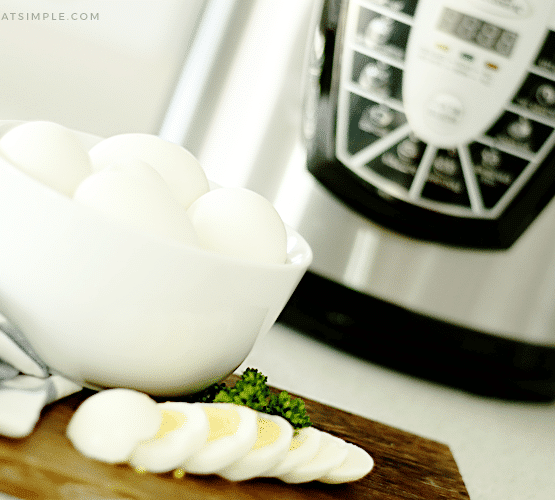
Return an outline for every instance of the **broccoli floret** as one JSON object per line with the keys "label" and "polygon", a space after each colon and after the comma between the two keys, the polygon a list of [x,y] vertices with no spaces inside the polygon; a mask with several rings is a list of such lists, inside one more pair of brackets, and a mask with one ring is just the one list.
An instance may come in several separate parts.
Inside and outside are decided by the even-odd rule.
{"label": "broccoli floret", "polygon": [[247,368],[233,388],[226,388],[217,393],[213,402],[225,402],[238,404],[246,406],[258,411],[264,412],[266,408],[268,398],[271,394],[266,382],[268,378],[255,369]]}
{"label": "broccoli floret", "polygon": [[267,383],[267,377],[260,372],[256,369],[252,368],[247,368],[243,373],[240,378],[236,383],[234,388],[250,385],[255,386],[262,392],[268,396],[270,392]]}
{"label": "broccoli floret", "polygon": [[311,422],[306,410],[304,402],[300,399],[291,397],[285,390],[278,395],[272,394],[267,384],[267,377],[257,370],[252,368],[247,368],[233,387],[228,387],[224,384],[214,384],[197,395],[195,399],[202,402],[227,403],[232,403],[247,406],[257,411],[280,416],[288,420],[295,429],[310,426]]}
{"label": "broccoli floret", "polygon": [[286,391],[282,391],[279,395],[273,394],[270,399],[267,409],[267,413],[281,416],[290,422],[293,427],[297,429],[310,426],[311,422],[308,414],[306,410],[304,401],[298,398],[292,398]]}

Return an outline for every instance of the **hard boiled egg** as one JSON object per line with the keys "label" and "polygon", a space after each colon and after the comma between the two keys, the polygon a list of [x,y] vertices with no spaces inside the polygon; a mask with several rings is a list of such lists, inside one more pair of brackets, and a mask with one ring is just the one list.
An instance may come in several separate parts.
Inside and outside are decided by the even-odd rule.
{"label": "hard boiled egg", "polygon": [[205,412],[200,404],[179,402],[168,402],[157,405],[162,414],[162,423],[155,436],[138,444],[133,451],[129,460],[130,465],[136,469],[153,472],[166,472],[180,467],[187,458],[200,450],[207,440],[209,432],[209,423]]}
{"label": "hard boiled egg", "polygon": [[23,171],[53,189],[68,196],[72,196],[78,184],[93,171],[88,153],[72,131],[58,124],[45,121],[32,121],[17,126],[6,133],[0,140],[0,150],[5,157]]}
{"label": "hard boiled egg", "polygon": [[257,438],[254,444],[248,453],[227,467],[218,471],[219,475],[231,481],[240,481],[249,479],[261,475],[264,471],[269,469],[282,460],[283,460],[289,449],[293,436],[293,428],[288,421],[279,416],[258,413],[257,418]]}
{"label": "hard boiled egg", "polygon": [[247,407],[228,403],[201,404],[209,423],[209,433],[206,443],[199,451],[183,462],[182,468],[185,472],[203,474],[215,473],[243,457],[253,446],[257,438],[257,412]]}
{"label": "hard boiled egg", "polygon": [[188,208],[194,201],[209,190],[208,180],[198,160],[188,151],[179,145],[167,141],[155,135],[140,133],[128,133],[113,136],[97,143],[89,152],[94,170],[97,171],[127,158],[137,158],[151,165],[167,183],[173,195],[184,208]]}
{"label": "hard boiled egg", "polygon": [[76,449],[88,457],[110,463],[127,462],[138,471],[165,472],[175,469],[175,478],[187,473],[200,474],[217,474],[231,481],[239,481],[258,477],[276,477],[287,483],[299,483],[317,480],[324,483],[334,484],[358,480],[370,472],[374,464],[372,457],[363,449],[325,432],[309,427],[294,432],[289,422],[278,416],[261,413],[244,406],[225,403],[196,403],[170,402],[158,404],[145,394],[130,389],[112,389],[102,391],[88,398],[77,410],[69,423],[66,433]]}
{"label": "hard boiled egg", "polygon": [[259,474],[265,477],[275,477],[283,475],[289,472],[299,466],[310,461],[315,456],[319,449],[323,433],[312,427],[306,427],[296,431],[293,436],[287,453],[283,459],[271,468]]}
{"label": "hard boiled egg", "polygon": [[323,476],[317,479],[318,481],[330,484],[337,484],[347,482],[355,481],[367,475],[373,469],[374,462],[371,456],[363,449],[351,443],[347,443],[348,452],[346,458],[340,466],[328,472]]}
{"label": "hard boiled egg", "polygon": [[114,219],[129,225],[141,231],[166,239],[192,245],[198,245],[198,240],[194,229],[185,209],[173,198],[167,185],[157,171],[144,161],[131,157],[116,160],[110,166],[87,177],[77,188],[74,197],[76,201],[92,208]]}
{"label": "hard boiled egg", "polygon": [[312,459],[299,465],[287,473],[277,476],[283,481],[287,483],[296,483],[307,482],[319,479],[331,470],[340,466],[347,456],[348,452],[347,442],[326,432],[322,432],[320,444],[318,451]]}
{"label": "hard boiled egg", "polygon": [[244,188],[217,188],[203,195],[194,202],[187,211],[199,238],[200,245],[204,248],[219,253],[260,263],[277,263],[282,264],[286,261],[287,247],[287,240],[285,226],[278,213],[269,201],[259,194]]}
{"label": "hard boiled egg", "polygon": [[120,388],[101,391],[86,399],[75,412],[68,425],[66,432],[67,436],[78,451],[91,458],[110,463],[122,463],[127,461],[133,450],[139,442],[152,438],[158,431],[162,422],[162,414],[156,402],[145,394],[132,390]]}

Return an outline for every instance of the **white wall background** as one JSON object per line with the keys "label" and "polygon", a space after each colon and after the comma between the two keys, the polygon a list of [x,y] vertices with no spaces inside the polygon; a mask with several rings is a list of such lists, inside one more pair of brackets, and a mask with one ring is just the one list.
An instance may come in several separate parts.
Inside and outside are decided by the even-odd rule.
{"label": "white wall background", "polygon": [[[0,8],[0,119],[42,119],[54,121],[72,128],[104,136],[125,132],[157,132],[180,70],[204,0],[1,0]],[[86,19],[71,20],[72,14],[83,15]],[[32,14],[39,14],[41,19],[31,19]]]}

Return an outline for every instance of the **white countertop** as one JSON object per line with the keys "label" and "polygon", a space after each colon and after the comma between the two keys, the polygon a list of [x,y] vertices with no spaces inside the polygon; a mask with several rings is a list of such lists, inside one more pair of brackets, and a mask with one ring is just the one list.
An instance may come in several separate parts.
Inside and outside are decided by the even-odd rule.
{"label": "white countertop", "polygon": [[270,384],[297,394],[448,445],[452,452],[472,500],[555,500],[555,404],[506,402],[472,395],[395,372],[333,349],[278,323],[258,343],[238,371],[250,366],[259,369],[267,376]]}

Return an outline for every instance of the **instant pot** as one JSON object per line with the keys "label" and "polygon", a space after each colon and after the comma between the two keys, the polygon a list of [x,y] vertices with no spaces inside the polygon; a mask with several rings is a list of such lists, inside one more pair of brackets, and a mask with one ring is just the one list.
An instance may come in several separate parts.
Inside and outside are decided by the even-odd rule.
{"label": "instant pot", "polygon": [[546,0],[325,0],[317,6],[308,48],[303,130],[307,149],[306,173],[314,182],[295,186],[283,184],[281,190],[310,190],[290,200],[298,214],[296,228],[308,241],[314,251],[314,261],[279,320],[338,347],[386,366],[484,395],[513,399],[555,400],[555,62],[555,2]]}

